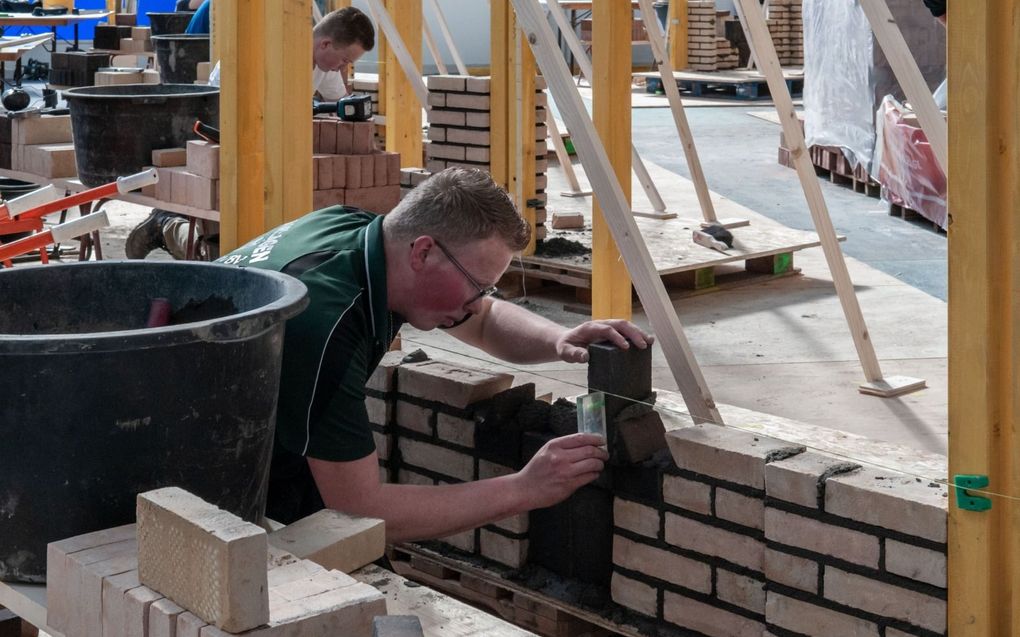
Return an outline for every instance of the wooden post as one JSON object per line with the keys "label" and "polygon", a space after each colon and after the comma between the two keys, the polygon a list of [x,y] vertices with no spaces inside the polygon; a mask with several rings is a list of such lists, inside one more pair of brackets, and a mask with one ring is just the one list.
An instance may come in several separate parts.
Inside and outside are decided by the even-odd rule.
{"label": "wooden post", "polygon": [[492,61],[490,72],[490,172],[495,182],[508,190],[511,184],[509,159],[511,150],[510,122],[512,90],[513,67],[507,62],[512,60],[512,51],[515,41],[516,22],[510,0],[490,0],[490,57]]}
{"label": "wooden post", "polygon": [[808,156],[803,134],[799,126],[788,87],[784,79],[778,57],[761,8],[756,0],[735,0],[735,6],[739,14],[752,55],[760,71],[765,75],[805,196],[815,229],[822,245],[824,255],[867,382],[858,387],[862,392],[887,397],[903,394],[925,387],[925,380],[899,376],[883,377],[879,362],[856,295],[814,168]]}
{"label": "wooden post", "polygon": [[[560,30],[562,37],[575,57],[582,76],[594,85],[592,63],[573,30],[557,0],[548,0],[547,6],[550,14]],[[632,146],[631,149],[633,170],[646,195],[652,204],[653,213],[631,213],[640,216],[664,219],[675,218],[677,214],[666,212],[665,205],[636,148]],[[616,98],[630,103],[630,85],[628,80],[625,92]],[[631,59],[630,48],[626,56]],[[628,16],[628,25],[632,18]]]}
{"label": "wooden post", "polygon": [[[254,10],[243,0],[217,0],[218,20],[216,24],[221,60],[220,122],[221,138],[220,164],[221,252],[226,253],[267,230],[265,222],[266,201],[265,182],[265,128],[266,50],[261,46],[252,48],[251,41],[267,42],[266,11]],[[308,114],[307,107],[301,111],[302,117]]]}
{"label": "wooden post", "polygon": [[909,48],[888,7],[885,0],[860,0],[862,8],[881,47],[893,70],[899,84],[907,97],[930,144],[934,155],[944,173],[948,172],[948,136],[947,125]]}
{"label": "wooden post", "polygon": [[679,70],[687,68],[688,64],[688,46],[689,34],[688,27],[689,21],[687,11],[687,0],[671,0],[669,4],[667,22],[668,55],[672,69]]}
{"label": "wooden post", "polygon": [[[401,153],[401,167],[420,166],[422,161],[422,121],[421,110],[427,103],[427,94],[420,76],[422,52],[422,8],[420,0],[385,0],[385,11],[374,11],[376,22],[386,34],[388,44],[385,63],[386,105],[386,150]],[[379,0],[370,0],[368,7],[378,6]],[[412,77],[417,77],[418,83],[413,83]]]}
{"label": "wooden post", "polygon": [[[536,65],[529,47],[522,41],[510,0],[491,0],[491,60],[503,62],[492,65],[490,79],[490,173],[495,181],[508,191],[523,216],[535,229],[535,210],[527,205],[528,200],[535,198],[535,83]],[[531,242],[522,252],[526,255],[535,253],[535,237],[533,232]]]}
{"label": "wooden post", "polygon": [[[221,59],[220,125],[221,131],[220,171],[221,252],[225,253],[276,226],[311,210],[312,169],[311,119],[308,111],[312,93],[310,72],[302,81],[295,80],[291,68],[308,68],[311,48],[310,0],[269,0],[257,11],[239,0],[217,0],[216,38],[219,43]],[[251,48],[249,37],[256,37],[264,45]]]}
{"label": "wooden post", "polygon": [[998,2],[950,2],[948,18],[949,136],[949,330],[949,478],[962,474],[981,474],[989,478],[988,491],[1010,497],[991,497],[991,511],[961,510],[956,504],[956,489],[950,491],[948,551],[948,633],[956,637],[1005,637],[1020,634],[1020,501],[1020,439],[1017,432],[1020,398],[1017,388],[1020,360],[1020,295],[1017,290],[1020,261],[1020,200],[1016,177],[1020,168],[1020,134],[1016,106],[1020,91],[1015,61],[1020,53],[1020,0],[1002,0]]}
{"label": "wooden post", "polygon": [[[537,0],[513,0],[514,7],[539,65],[567,125],[571,127],[574,143],[595,189],[605,208],[605,218],[621,249],[622,257],[633,275],[635,287],[692,418],[699,423],[723,423],[674,309],[629,209],[629,203],[570,74],[544,12]],[[616,0],[597,0],[601,2],[612,2]]]}
{"label": "wooden post", "polygon": [[[631,109],[630,100],[631,60],[631,30],[632,10],[629,3],[610,0],[595,0],[593,4],[593,33],[592,56],[593,122],[627,201],[631,200]],[[630,319],[632,314],[631,280],[611,232],[605,220],[602,202],[597,193],[593,201],[592,259],[592,318],[619,318]]]}
{"label": "wooden post", "polygon": [[112,13],[107,18],[107,23],[110,25],[116,25],[116,15],[118,8],[118,0],[106,0],[105,6],[107,11]]}
{"label": "wooden post", "polygon": [[295,74],[294,69],[309,68],[312,48],[311,0],[265,0],[267,38],[261,45],[266,59],[265,156],[266,168],[265,177],[266,213],[265,226],[267,230],[303,215],[312,210],[313,168],[312,124],[309,110],[313,93],[311,70],[306,74]]}

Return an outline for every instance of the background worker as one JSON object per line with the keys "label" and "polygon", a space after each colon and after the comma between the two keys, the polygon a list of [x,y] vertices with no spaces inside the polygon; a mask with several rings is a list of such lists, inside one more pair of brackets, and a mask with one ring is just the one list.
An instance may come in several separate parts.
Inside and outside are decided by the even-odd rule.
{"label": "background worker", "polygon": [[[349,92],[346,82],[347,70],[367,52],[374,48],[375,30],[369,18],[357,8],[347,7],[326,14],[313,30],[312,76],[315,95],[324,100],[338,100]],[[131,231],[124,247],[128,259],[144,259],[153,249],[164,249],[176,259],[185,259],[187,255],[188,233],[188,218],[164,210],[154,209],[148,217]],[[202,222],[196,241],[196,253],[202,259],[215,259],[219,257],[218,224]],[[208,12],[210,0],[205,0],[189,24],[189,33],[199,33],[199,27],[191,31],[205,12],[205,32],[208,33]],[[218,63],[210,77],[210,83],[218,84]]]}
{"label": "background worker", "polygon": [[648,347],[654,339],[626,320],[590,321],[570,330],[491,295],[514,254],[527,245],[531,230],[507,195],[486,172],[450,167],[415,187],[388,215],[378,216],[339,206],[314,212],[263,235],[219,260],[224,263],[275,270],[300,278],[309,288],[310,306],[286,325],[267,516],[286,524],[326,507],[353,514],[385,519],[388,542],[444,537],[534,509],[553,505],[599,476],[607,456],[604,437],[578,433],[549,441],[522,470],[512,475],[466,483],[435,486],[388,484],[380,482],[378,458],[365,404],[365,384],[404,322],[424,331],[439,328],[495,357],[520,365],[554,361],[587,362],[587,345],[608,340],[621,347]]}

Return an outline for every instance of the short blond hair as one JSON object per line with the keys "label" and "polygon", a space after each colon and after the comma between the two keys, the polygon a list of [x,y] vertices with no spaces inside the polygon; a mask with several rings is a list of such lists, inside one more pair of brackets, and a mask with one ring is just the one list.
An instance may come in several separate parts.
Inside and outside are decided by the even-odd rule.
{"label": "short blond hair", "polygon": [[428,235],[452,245],[461,245],[498,236],[512,251],[520,251],[529,244],[531,233],[531,227],[520,214],[507,193],[494,182],[489,173],[478,169],[451,167],[433,175],[408,193],[386,217],[384,229],[394,239],[412,241],[420,235]]}

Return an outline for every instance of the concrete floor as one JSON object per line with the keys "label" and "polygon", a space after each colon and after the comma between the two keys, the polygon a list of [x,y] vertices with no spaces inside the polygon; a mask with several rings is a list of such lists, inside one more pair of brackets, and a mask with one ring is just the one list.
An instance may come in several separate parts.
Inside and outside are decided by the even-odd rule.
{"label": "concrete floor", "polygon": [[[947,453],[946,239],[928,227],[889,217],[879,201],[823,181],[823,191],[838,232],[848,237],[843,245],[849,268],[884,374],[925,378],[928,389],[890,400],[863,395],[856,388],[864,379],[820,247],[796,253],[794,262],[802,274],[683,298],[673,303],[716,401],[927,452]],[[752,228],[778,222],[798,229],[812,229],[796,173],[775,163],[780,127],[747,114],[763,108],[742,103],[738,106],[711,106],[687,109],[711,190],[751,210]],[[690,182],[679,176],[687,173],[668,109],[662,108],[634,109],[634,139],[669,209],[678,209],[689,218],[697,215]],[[586,391],[586,366],[554,363],[517,370],[465,346],[440,331],[423,333],[404,327],[404,350],[424,347],[432,356],[515,373],[518,383],[537,382],[539,392],[569,397]],[[566,326],[580,323],[585,317],[564,308],[575,304],[570,291],[545,288],[528,292],[528,307]],[[107,257],[122,257],[125,234],[149,212],[131,204],[115,203],[110,210],[114,227],[104,235]],[[563,187],[563,172],[550,161],[550,211],[588,210],[591,199],[567,199],[556,195]],[[655,387],[675,391],[676,384],[659,348],[653,358]],[[651,209],[637,184],[633,186],[635,208]],[[633,320],[647,327],[647,319],[638,307]],[[170,258],[164,252],[150,258]]]}

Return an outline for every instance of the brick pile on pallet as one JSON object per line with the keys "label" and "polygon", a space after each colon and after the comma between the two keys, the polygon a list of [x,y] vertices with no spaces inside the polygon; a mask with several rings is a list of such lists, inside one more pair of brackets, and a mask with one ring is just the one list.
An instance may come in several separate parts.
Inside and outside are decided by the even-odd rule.
{"label": "brick pile on pallet", "polygon": [[[428,140],[425,149],[427,171],[434,173],[451,166],[471,167],[489,171],[491,167],[490,158],[491,133],[490,120],[490,78],[455,75],[434,75],[427,78],[430,104]],[[535,100],[535,168],[536,198],[539,202],[536,208],[536,238],[545,238],[546,203],[547,139],[546,114],[547,104],[546,85],[543,77],[537,76],[535,82],[536,91]]]}
{"label": "brick pile on pallet", "polygon": [[374,139],[376,124],[372,122],[349,122],[330,117],[321,117],[313,119],[313,207],[317,209],[333,205],[349,205],[379,214],[388,213],[400,199],[400,157],[398,153],[377,151]]}
{"label": "brick pile on pallet", "polygon": [[771,0],[769,5],[767,22],[781,65],[786,66],[803,66],[803,34],[802,0]]}
{"label": "brick pile on pallet", "polygon": [[159,179],[156,184],[143,190],[143,194],[149,195],[160,201],[173,203],[203,210],[219,210],[219,145],[203,140],[189,140],[185,148],[160,149],[152,151],[152,163],[156,168]]}
{"label": "brick pile on pallet", "polygon": [[[946,559],[948,491],[944,485],[885,470],[869,468],[790,443],[726,427],[672,423],[668,435],[651,402],[651,356],[646,352],[597,346],[589,364],[589,390],[605,389],[610,461],[603,476],[562,503],[445,540],[450,546],[516,569],[540,566],[570,581],[608,587],[612,601],[668,631],[712,635],[942,635],[946,634]],[[514,380],[506,375],[435,362],[402,364],[400,352],[390,352],[369,383],[369,408],[385,477],[406,484],[444,484],[502,475],[520,469],[546,440],[577,430],[573,406],[536,401],[531,384],[507,389]]]}
{"label": "brick pile on pallet", "polygon": [[693,71],[712,71],[733,69],[738,66],[739,58],[738,50],[723,34],[722,26],[725,21],[719,18],[729,13],[716,11],[714,0],[691,0],[688,4],[688,66]]}
{"label": "brick pile on pallet", "polygon": [[75,153],[72,141],[70,115],[43,115],[36,117],[24,117],[18,118],[0,117],[0,167],[32,174],[47,178],[68,178],[77,176]]}

